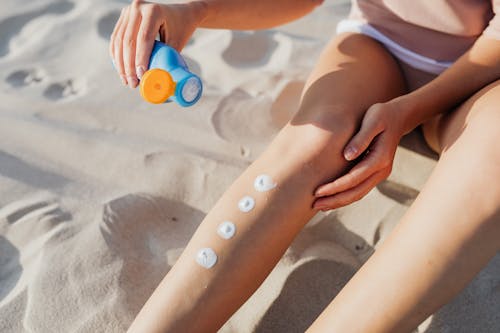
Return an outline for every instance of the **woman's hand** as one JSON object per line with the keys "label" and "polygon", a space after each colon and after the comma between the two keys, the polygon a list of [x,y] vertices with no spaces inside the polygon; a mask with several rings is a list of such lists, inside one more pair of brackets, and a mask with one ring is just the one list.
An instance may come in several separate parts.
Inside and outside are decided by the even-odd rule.
{"label": "woman's hand", "polygon": [[138,0],[134,0],[131,4],[123,9],[111,36],[109,51],[115,66],[124,84],[134,88],[138,85],[139,80],[148,68],[149,60],[155,38],[159,33],[161,41],[180,51],[185,45],[194,31],[204,18],[206,14],[206,8],[202,2],[190,2],[182,4],[157,4]]}
{"label": "woman's hand", "polygon": [[332,182],[319,186],[315,192],[316,199],[312,208],[324,211],[341,207],[361,199],[377,184],[389,176],[391,172],[394,157],[398,143],[405,132],[403,124],[403,113],[396,102],[389,102],[376,104],[369,108],[364,116],[360,130],[345,147],[344,156],[349,162],[361,156],[359,160],[349,172]]}

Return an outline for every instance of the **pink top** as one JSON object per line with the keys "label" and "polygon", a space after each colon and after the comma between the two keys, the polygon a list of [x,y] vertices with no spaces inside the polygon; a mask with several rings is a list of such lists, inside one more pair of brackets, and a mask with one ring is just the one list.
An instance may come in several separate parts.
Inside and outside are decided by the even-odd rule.
{"label": "pink top", "polygon": [[398,44],[414,52],[439,61],[454,61],[470,48],[477,38],[482,34],[500,40],[500,0],[353,0],[350,18],[361,20],[368,23]]}

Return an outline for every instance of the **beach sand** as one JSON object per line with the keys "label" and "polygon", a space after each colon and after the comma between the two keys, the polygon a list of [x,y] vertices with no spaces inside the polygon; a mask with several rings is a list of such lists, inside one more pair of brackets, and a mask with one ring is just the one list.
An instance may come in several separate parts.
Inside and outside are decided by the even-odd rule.
{"label": "beach sand", "polygon": [[[205,91],[202,100],[189,110],[173,104],[154,106],[143,102],[138,91],[123,87],[112,67],[108,54],[109,37],[120,10],[128,1],[66,0],[1,0],[0,12],[0,332],[123,332],[162,278],[177,259],[199,223],[225,189],[259,154],[294,113],[301,88],[321,49],[334,32],[336,22],[348,14],[348,1],[327,1],[312,14],[296,22],[273,30],[254,32],[198,30],[183,53],[192,69],[204,79]],[[418,133],[406,137],[398,150],[392,175],[359,202],[333,212],[318,215],[302,231],[262,286],[226,324],[219,332],[303,332],[390,232],[419,192],[436,162],[436,158],[426,147]],[[462,293],[419,327],[419,332],[500,332],[500,259],[498,255]]]}

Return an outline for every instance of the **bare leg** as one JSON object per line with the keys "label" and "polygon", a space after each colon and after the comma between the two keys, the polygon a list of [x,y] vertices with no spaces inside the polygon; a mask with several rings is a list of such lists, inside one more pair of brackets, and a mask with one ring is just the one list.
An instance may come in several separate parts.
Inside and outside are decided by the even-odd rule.
{"label": "bare leg", "polygon": [[[313,191],[318,185],[339,175],[348,166],[341,153],[345,144],[355,131],[366,109],[374,103],[388,100],[404,92],[404,81],[395,62],[381,45],[367,37],[355,34],[346,34],[336,38],[326,48],[306,85],[299,111],[292,121],[281,131],[268,148],[232,185],[205,218],[177,262],[148,301],[130,328],[129,332],[215,332],[258,287],[276,264],[299,231],[315,213],[311,208],[314,200]],[[212,247],[219,257],[215,266],[208,270],[196,264],[194,259],[198,250],[203,247]],[[254,178],[263,173],[270,175],[278,184],[277,188],[265,193],[256,192],[253,188]],[[237,228],[235,237],[227,240],[217,237],[216,228],[224,220],[234,221]],[[255,197],[256,207],[248,213],[241,213],[237,207],[239,199],[247,195]]]}
{"label": "bare leg", "polygon": [[500,152],[497,146],[500,141],[500,114],[497,109],[500,102],[500,80],[477,94],[453,113],[441,118],[439,126],[438,143],[443,149],[441,157],[431,177],[419,196],[395,230],[376,253],[367,262],[312,325],[307,332],[408,332],[458,293],[500,249]]}

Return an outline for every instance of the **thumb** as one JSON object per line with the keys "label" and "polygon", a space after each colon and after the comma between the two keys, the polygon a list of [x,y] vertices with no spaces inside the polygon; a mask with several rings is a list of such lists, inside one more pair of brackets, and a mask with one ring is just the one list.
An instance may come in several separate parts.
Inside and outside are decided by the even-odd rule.
{"label": "thumb", "polygon": [[360,129],[351,139],[347,144],[344,150],[344,156],[346,160],[351,161],[359,157],[370,145],[374,139],[383,129],[382,124],[380,120],[370,116],[368,111],[364,118]]}

